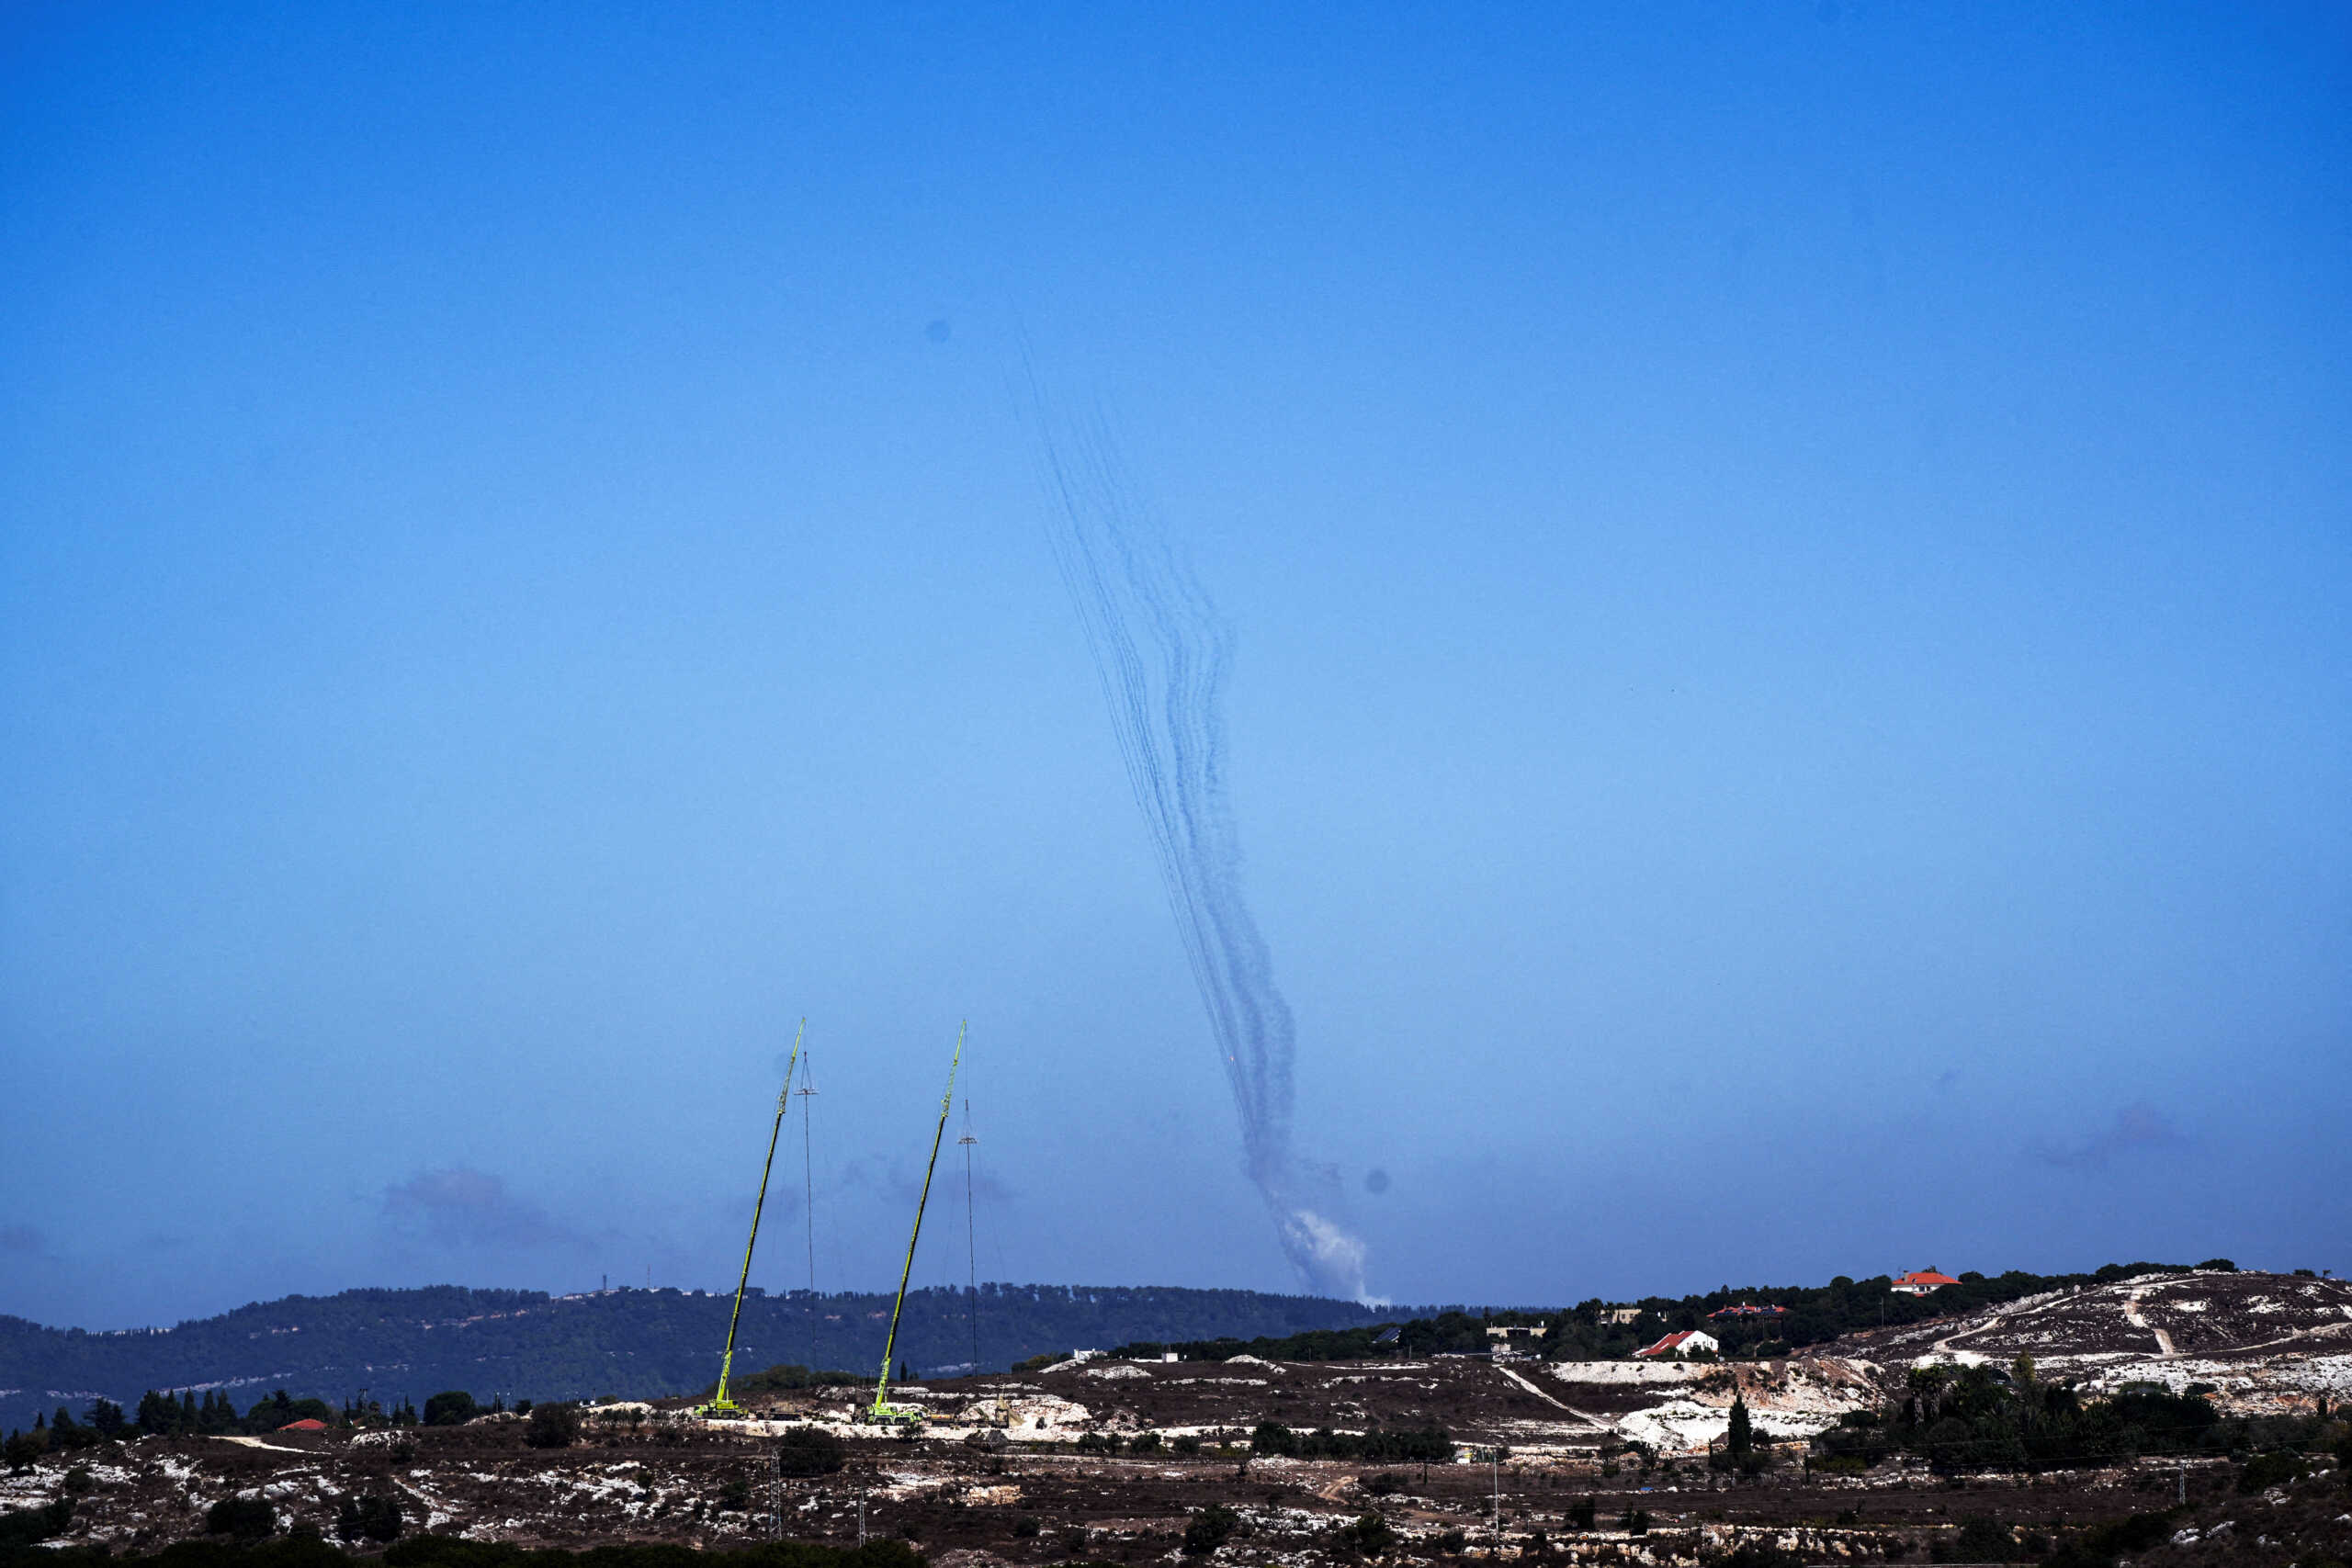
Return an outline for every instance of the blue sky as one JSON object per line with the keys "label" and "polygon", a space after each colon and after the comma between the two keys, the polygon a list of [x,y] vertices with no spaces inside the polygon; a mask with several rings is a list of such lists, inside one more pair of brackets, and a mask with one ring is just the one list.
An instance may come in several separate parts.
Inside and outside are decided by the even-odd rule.
{"label": "blue sky", "polygon": [[[791,1029],[809,1018],[819,1284],[876,1288],[891,1277],[956,1021],[967,1016],[983,1277],[1288,1288],[1046,529],[1023,366],[1070,406],[1101,404],[1171,539],[1234,629],[1228,779],[1254,906],[1299,1025],[1297,1134],[1393,1299],[1534,1302],[1911,1268],[2080,1268],[2140,1257],[2347,1268],[2352,939],[2352,26],[2322,7],[1849,4],[1434,8],[15,6],[0,25],[0,1311],[98,1327],[362,1283],[726,1283]],[[963,1278],[953,1212],[917,1278]],[[754,1279],[806,1282],[789,1228]],[[796,1161],[770,1213],[803,1213]]]}

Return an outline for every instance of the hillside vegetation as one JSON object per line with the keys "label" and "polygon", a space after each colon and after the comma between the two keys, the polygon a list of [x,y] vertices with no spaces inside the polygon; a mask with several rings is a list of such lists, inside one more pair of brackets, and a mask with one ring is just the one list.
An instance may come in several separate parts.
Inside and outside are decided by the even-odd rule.
{"label": "hillside vegetation", "polygon": [[[543,1292],[435,1287],[288,1297],[164,1329],[107,1333],[50,1327],[0,1316],[0,1427],[29,1427],[35,1414],[102,1397],[133,1408],[146,1390],[220,1389],[242,1409],[276,1389],[340,1403],[364,1387],[384,1407],[448,1389],[539,1400],[694,1393],[715,1380],[732,1298],[669,1289],[551,1297]],[[1377,1314],[1356,1303],[1239,1291],[983,1284],[978,1303],[981,1366],[998,1368],[1036,1354],[1138,1338],[1258,1337],[1370,1323]],[[867,1372],[877,1369],[892,1297],[880,1293],[791,1293],[746,1300],[734,1366],[743,1370],[786,1362]],[[972,1370],[971,1298],[964,1290],[931,1289],[909,1293],[899,1353],[921,1374]]]}

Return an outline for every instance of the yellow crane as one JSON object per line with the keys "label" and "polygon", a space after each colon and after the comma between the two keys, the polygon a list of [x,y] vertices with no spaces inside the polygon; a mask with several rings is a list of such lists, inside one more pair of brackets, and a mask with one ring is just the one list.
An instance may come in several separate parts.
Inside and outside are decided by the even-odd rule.
{"label": "yellow crane", "polygon": [[740,1318],[774,1156],[781,1127],[789,1102],[794,1074],[805,1032],[806,1021],[804,1016],[796,1035],[784,1080],[784,1089],[778,1097],[770,1142],[756,1198],[750,1234],[732,1312],[715,1398],[698,1411],[705,1417],[741,1416],[745,1412],[729,1397],[729,1383]]}
{"label": "yellow crane", "polygon": [[886,1400],[895,1348],[895,1337],[900,1319],[933,1171],[953,1101],[954,1087],[967,1025],[959,1021],[959,1031],[916,1213],[913,1229],[894,1307],[875,1399],[866,1418],[875,1423],[919,1422],[927,1418],[928,1413],[918,1406],[891,1406]]}

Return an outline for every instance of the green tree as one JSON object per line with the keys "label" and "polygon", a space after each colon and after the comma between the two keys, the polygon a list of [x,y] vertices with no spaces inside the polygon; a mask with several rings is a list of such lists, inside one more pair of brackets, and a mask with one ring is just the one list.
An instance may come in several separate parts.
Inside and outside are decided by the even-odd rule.
{"label": "green tree", "polygon": [[1367,1557],[1378,1557],[1392,1550],[1397,1541],[1392,1527],[1378,1513],[1366,1513],[1337,1533],[1342,1548]]}
{"label": "green tree", "polygon": [[210,1534],[226,1534],[242,1540],[260,1540],[275,1534],[277,1528],[277,1514],[269,1503],[259,1497],[240,1497],[232,1496],[215,1502],[206,1514],[206,1531]]}
{"label": "green tree", "polygon": [[135,1420],[140,1432],[148,1435],[164,1435],[183,1429],[181,1404],[170,1394],[149,1390],[142,1396],[137,1408]]}
{"label": "green tree", "polygon": [[12,1432],[1,1450],[10,1470],[20,1473],[30,1469],[49,1449],[49,1435],[37,1420],[35,1428],[28,1432]]}
{"label": "green tree", "polygon": [[424,1408],[424,1420],[427,1426],[450,1426],[460,1425],[473,1418],[480,1409],[472,1395],[467,1391],[450,1390],[429,1396]]}
{"label": "green tree", "polygon": [[799,1478],[840,1472],[846,1461],[846,1450],[839,1438],[830,1431],[810,1425],[791,1427],[778,1438],[776,1449],[777,1460],[785,1474]]}
{"label": "green tree", "polygon": [[2306,1466],[2301,1455],[2290,1450],[2278,1450],[2256,1456],[2244,1466],[2237,1479],[2237,1491],[2249,1495],[2300,1479],[2306,1472]]}
{"label": "green tree", "polygon": [[1730,1413],[1726,1447],[1735,1461],[1745,1460],[1754,1450],[1754,1438],[1751,1416],[1742,1393],[1736,1395]]}
{"label": "green tree", "polygon": [[28,1547],[55,1536],[70,1525],[76,1506],[73,1496],[62,1496],[45,1506],[0,1513],[0,1552],[15,1557],[9,1548]]}
{"label": "green tree", "polygon": [[357,1512],[361,1531],[368,1539],[380,1542],[390,1542],[398,1539],[402,1531],[402,1506],[397,1495],[368,1494],[359,1498]]}
{"label": "green tree", "polygon": [[1227,1540],[1240,1525],[1239,1515],[1225,1505],[1212,1503],[1193,1512],[1186,1525],[1182,1550],[1188,1555],[1201,1556],[1213,1552]]}
{"label": "green tree", "polygon": [[1963,1520],[1955,1536],[1948,1542],[1937,1542],[1936,1555],[1945,1561],[1970,1562],[2005,1562],[2012,1560],[2018,1552],[2014,1529],[1988,1517],[1979,1516]]}
{"label": "green tree", "polygon": [[567,1404],[540,1403],[534,1405],[526,1420],[525,1441],[531,1447],[544,1449],[560,1449],[568,1447],[579,1438],[580,1420],[576,1406]]}
{"label": "green tree", "polygon": [[288,1391],[279,1389],[267,1398],[256,1402],[246,1414],[243,1425],[248,1433],[260,1434],[276,1431],[287,1424],[298,1418],[293,1400]]}

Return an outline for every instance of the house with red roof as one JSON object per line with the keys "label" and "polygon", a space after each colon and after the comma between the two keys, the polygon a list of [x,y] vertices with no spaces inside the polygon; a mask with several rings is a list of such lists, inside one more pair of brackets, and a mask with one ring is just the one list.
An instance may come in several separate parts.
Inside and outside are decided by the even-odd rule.
{"label": "house with red roof", "polygon": [[1927,1295],[1942,1287],[1961,1283],[1956,1278],[1939,1272],[1932,1266],[1928,1269],[1905,1274],[1893,1280],[1889,1288],[1893,1292],[1917,1295]]}
{"label": "house with red roof", "polygon": [[1714,1355],[1720,1351],[1720,1343],[1711,1336],[1700,1330],[1687,1330],[1668,1333],[1650,1347],[1633,1352],[1636,1358],[1660,1358],[1679,1359],[1701,1353]]}
{"label": "house with red roof", "polygon": [[1776,1304],[1759,1305],[1745,1302],[1724,1306],[1708,1314],[1710,1320],[1754,1318],[1773,1318],[1786,1315],[1788,1308]]}
{"label": "house with red roof", "polygon": [[311,1432],[323,1431],[327,1429],[326,1423],[319,1419],[305,1417],[281,1426],[277,1430],[282,1431]]}

